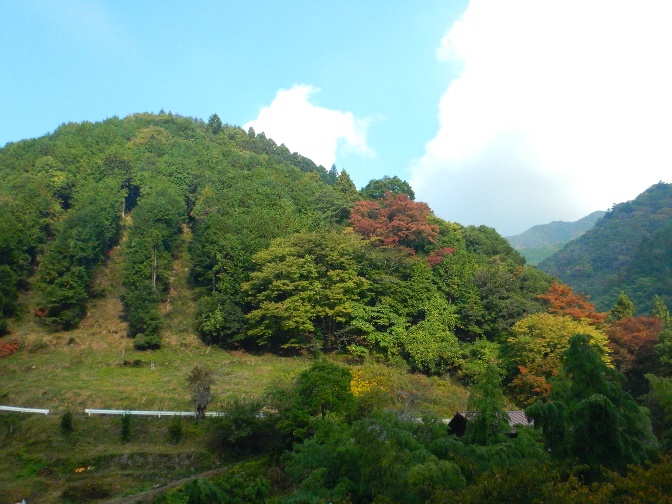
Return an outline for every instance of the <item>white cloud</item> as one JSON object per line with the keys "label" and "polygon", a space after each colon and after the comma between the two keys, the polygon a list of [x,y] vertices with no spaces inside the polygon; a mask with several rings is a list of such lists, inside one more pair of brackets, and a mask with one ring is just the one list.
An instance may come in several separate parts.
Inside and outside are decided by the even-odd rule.
{"label": "white cloud", "polygon": [[311,96],[319,92],[319,89],[309,85],[296,85],[288,90],[280,89],[270,105],[261,109],[257,118],[245,124],[244,129],[251,127],[258,133],[264,132],[267,137],[271,138],[279,144],[284,143],[290,151],[299,153],[311,159],[317,164],[329,168],[335,162],[338,150],[341,148],[366,155],[372,155],[372,150],[368,147],[366,135],[369,119],[356,119],[352,113],[329,109],[315,105],[310,100]]}
{"label": "white cloud", "polygon": [[419,199],[427,200],[439,216],[466,224],[487,224],[505,234],[520,232],[531,226],[553,220],[575,220],[596,209],[607,209],[614,203],[631,199],[655,182],[668,178],[672,164],[672,72],[668,63],[672,37],[672,4],[664,1],[623,2],[613,1],[472,0],[462,17],[449,30],[436,49],[437,58],[459,71],[459,77],[453,80],[439,103],[439,132],[427,143],[424,155],[411,164],[411,182]]}

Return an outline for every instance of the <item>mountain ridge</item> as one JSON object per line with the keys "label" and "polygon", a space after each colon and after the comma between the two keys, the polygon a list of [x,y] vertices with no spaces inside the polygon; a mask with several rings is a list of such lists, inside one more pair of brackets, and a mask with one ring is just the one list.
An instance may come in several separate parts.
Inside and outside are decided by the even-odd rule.
{"label": "mountain ridge", "polygon": [[635,303],[638,313],[646,312],[653,296],[659,295],[668,306],[672,298],[672,284],[663,272],[671,251],[669,236],[672,225],[672,184],[660,182],[653,185],[632,200],[614,205],[594,227],[566,245],[560,250],[538,264],[539,268],[565,282],[578,292],[589,295],[599,310],[608,310],[616,301],[620,292],[625,292]]}
{"label": "mountain ridge", "polygon": [[533,226],[521,234],[505,237],[514,249],[518,250],[525,258],[528,264],[535,265],[562,248],[565,244],[581,235],[594,226],[597,221],[605,215],[606,211],[596,211],[576,221],[554,221],[550,223]]}

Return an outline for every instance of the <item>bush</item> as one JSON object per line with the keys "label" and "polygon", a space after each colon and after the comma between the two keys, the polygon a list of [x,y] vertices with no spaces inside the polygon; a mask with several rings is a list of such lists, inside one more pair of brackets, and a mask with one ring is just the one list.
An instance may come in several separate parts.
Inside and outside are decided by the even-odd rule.
{"label": "bush", "polygon": [[123,442],[129,442],[131,435],[131,415],[125,412],[121,417],[121,438]]}
{"label": "bush", "polygon": [[155,350],[160,348],[161,344],[161,339],[159,335],[153,334],[152,335],[138,334],[134,340],[134,348],[138,350]]}
{"label": "bush", "polygon": [[206,480],[201,478],[199,478],[186,485],[185,489],[188,497],[187,504],[219,504],[225,502],[225,496],[218,488]]}
{"label": "bush", "polygon": [[74,432],[73,417],[72,412],[68,410],[62,415],[60,423],[60,429],[63,435],[68,435]]}
{"label": "bush", "polygon": [[221,452],[232,451],[238,453],[251,454],[268,452],[269,446],[275,439],[273,428],[268,418],[260,413],[263,406],[260,400],[242,400],[237,398],[227,402],[224,408],[225,415],[217,419],[216,426],[213,432],[213,443]]}
{"label": "bush", "polygon": [[168,428],[168,431],[170,442],[174,444],[178,444],[182,440],[183,434],[183,429],[182,424],[181,417],[177,416],[174,416]]}
{"label": "bush", "polygon": [[0,358],[7,357],[18,350],[19,348],[18,344],[14,343],[11,343],[7,341],[0,341]]}

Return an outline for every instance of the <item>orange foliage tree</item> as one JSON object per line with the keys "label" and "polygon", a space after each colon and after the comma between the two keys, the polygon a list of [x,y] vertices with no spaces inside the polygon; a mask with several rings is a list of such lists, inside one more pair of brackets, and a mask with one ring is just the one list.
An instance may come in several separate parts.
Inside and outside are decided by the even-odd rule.
{"label": "orange foliage tree", "polygon": [[439,231],[438,226],[427,221],[432,212],[426,203],[412,201],[406,194],[396,194],[388,192],[379,200],[362,200],[355,203],[350,216],[350,223],[355,231],[367,238],[375,240],[386,246],[399,246],[413,252],[424,249],[428,244],[435,242]]}
{"label": "orange foliage tree", "polygon": [[538,297],[547,301],[548,305],[547,309],[548,313],[569,316],[577,320],[583,320],[594,325],[599,325],[605,320],[606,314],[597,312],[593,303],[588,301],[589,296],[584,296],[574,293],[572,289],[568,286],[559,282],[553,282],[550,287],[547,293],[539,295]]}
{"label": "orange foliage tree", "polygon": [[663,326],[662,320],[658,317],[631,316],[619,320],[610,325],[606,330],[614,364],[628,379],[627,387],[630,393],[637,395],[646,392],[647,382],[643,375],[653,372],[657,362],[655,350],[655,346],[658,342]]}

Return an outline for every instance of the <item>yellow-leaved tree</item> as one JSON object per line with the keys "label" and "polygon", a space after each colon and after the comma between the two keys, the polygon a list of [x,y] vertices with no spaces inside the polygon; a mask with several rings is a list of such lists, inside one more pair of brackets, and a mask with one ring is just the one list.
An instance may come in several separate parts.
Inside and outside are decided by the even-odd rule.
{"label": "yellow-leaved tree", "polygon": [[512,336],[506,341],[511,365],[517,369],[517,373],[511,384],[515,399],[523,406],[528,406],[537,399],[546,396],[550,391],[549,379],[557,374],[562,367],[562,354],[568,348],[571,337],[577,334],[589,335],[592,344],[599,352],[606,364],[611,365],[607,335],[587,320],[578,320],[570,316],[545,313],[531,314],[518,321],[512,328]]}

